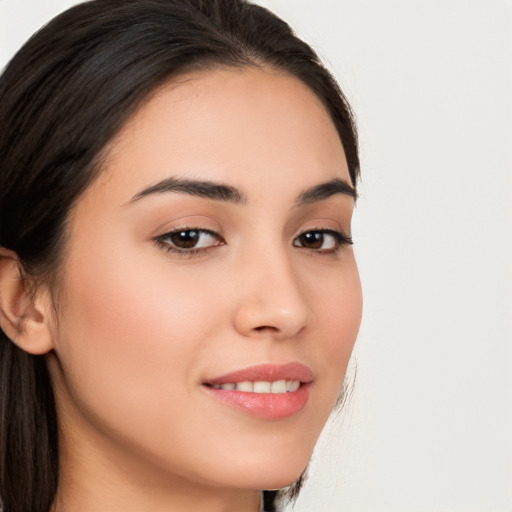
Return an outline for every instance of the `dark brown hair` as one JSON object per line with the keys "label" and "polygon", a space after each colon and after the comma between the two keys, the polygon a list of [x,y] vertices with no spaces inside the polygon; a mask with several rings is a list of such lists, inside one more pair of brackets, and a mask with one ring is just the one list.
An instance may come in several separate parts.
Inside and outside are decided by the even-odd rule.
{"label": "dark brown hair", "polygon": [[[346,156],[352,183],[356,184],[359,173],[357,139],[351,110],[336,82],[309,46],[296,37],[288,25],[266,9],[242,0],[93,0],[76,6],[58,16],[33,36],[9,63],[0,79],[0,246],[16,252],[24,273],[35,280],[51,279],[59,269],[68,212],[101,168],[102,151],[148,94],[173,77],[191,70],[223,66],[234,67],[263,66],[287,72],[304,82],[323,102],[339,134]],[[23,353],[0,329],[0,495],[5,512],[49,512],[57,489],[59,460],[57,421],[52,388],[44,358]],[[273,511],[277,492],[265,493],[265,507]],[[290,496],[298,492],[299,484],[287,491]]]}

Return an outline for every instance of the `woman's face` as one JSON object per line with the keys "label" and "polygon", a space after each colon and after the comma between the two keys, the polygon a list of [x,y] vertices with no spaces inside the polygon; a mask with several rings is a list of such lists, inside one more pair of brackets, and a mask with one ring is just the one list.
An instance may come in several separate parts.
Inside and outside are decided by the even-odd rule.
{"label": "woman's face", "polygon": [[130,479],[142,467],[145,475],[231,488],[276,488],[290,483],[302,473],[322,428],[337,399],[360,322],[361,290],[353,251],[348,242],[354,201],[344,152],[337,133],[323,105],[299,80],[284,74],[256,69],[207,71],[175,79],[147,100],[109,146],[102,173],[80,198],[70,217],[68,245],[59,293],[58,322],[53,326],[54,349],[48,358],[62,429],[62,465],[75,467],[88,464]]}

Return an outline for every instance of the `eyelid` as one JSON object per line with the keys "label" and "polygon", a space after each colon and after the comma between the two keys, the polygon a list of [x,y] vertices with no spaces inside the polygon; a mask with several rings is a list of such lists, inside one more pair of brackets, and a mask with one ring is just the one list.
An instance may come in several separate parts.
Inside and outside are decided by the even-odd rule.
{"label": "eyelid", "polygon": [[[329,255],[336,254],[343,247],[349,245],[353,245],[353,241],[351,235],[347,234],[341,228],[337,229],[329,228],[317,228],[311,227],[303,230],[293,238],[292,245],[299,248],[321,255]],[[295,242],[303,235],[307,234],[310,233],[321,233],[333,237],[337,245],[333,248],[326,249],[318,248],[314,248],[301,245],[296,245]]]}
{"label": "eyelid", "polygon": [[158,225],[151,233],[149,237],[152,239],[177,231],[184,230],[201,230],[210,231],[218,234],[222,237],[222,229],[218,222],[209,216],[201,215],[183,215],[169,221],[169,220]]}
{"label": "eyelid", "polygon": [[303,229],[293,238],[296,238],[301,235],[310,232],[321,232],[336,235],[340,235],[344,238],[348,240],[352,241],[351,234],[347,233],[345,230],[340,227],[335,228],[326,226],[314,226]]}
{"label": "eyelid", "polygon": [[[341,218],[334,217],[330,216],[316,216],[311,218],[303,223],[302,224],[303,227],[296,236],[299,236],[310,231],[322,231],[340,234],[345,240],[352,241],[350,226],[350,222],[345,222],[349,219],[342,220]],[[347,230],[342,227],[345,223]]]}
{"label": "eyelid", "polygon": [[[222,235],[210,229],[190,226],[182,226],[180,227],[176,227],[165,232],[153,238],[153,242],[167,252],[174,253],[180,256],[188,257],[199,254],[204,254],[211,249],[226,244],[222,236]],[[172,236],[178,233],[188,231],[211,235],[216,238],[219,243],[217,243],[204,247],[181,248],[168,241]]]}

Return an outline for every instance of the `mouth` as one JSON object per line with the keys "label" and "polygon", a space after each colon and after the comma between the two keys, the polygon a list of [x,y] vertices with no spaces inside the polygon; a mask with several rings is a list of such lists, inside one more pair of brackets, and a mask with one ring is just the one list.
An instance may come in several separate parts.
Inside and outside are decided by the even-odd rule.
{"label": "mouth", "polygon": [[236,371],[222,376],[209,379],[202,383],[209,395],[223,404],[259,418],[267,420],[274,420],[286,418],[295,415],[305,408],[309,398],[309,389],[314,379],[312,371],[307,367],[299,363],[289,363],[284,365],[264,364]]}
{"label": "mouth", "polygon": [[301,384],[301,382],[297,380],[278,380],[276,381],[244,381],[235,383],[213,384],[214,385],[205,384],[206,386],[210,386],[215,389],[230,390],[253,393],[261,393],[282,394],[297,391]]}

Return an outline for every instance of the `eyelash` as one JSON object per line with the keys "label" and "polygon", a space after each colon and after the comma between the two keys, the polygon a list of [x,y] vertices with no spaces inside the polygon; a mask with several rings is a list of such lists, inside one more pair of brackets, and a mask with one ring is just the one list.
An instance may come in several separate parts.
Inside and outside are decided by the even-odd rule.
{"label": "eyelash", "polygon": [[[160,235],[154,239],[154,243],[167,252],[173,253],[183,257],[192,257],[199,254],[205,254],[210,250],[225,244],[225,242],[219,234],[210,230],[199,228],[188,227],[177,229]],[[344,232],[330,229],[308,229],[298,234],[293,241],[293,245],[296,247],[307,249],[317,254],[326,255],[336,254],[343,246],[354,244],[352,238]],[[180,233],[195,233],[199,236],[204,235],[211,235],[221,242],[204,247],[186,249],[177,247],[168,241],[171,237]],[[313,249],[295,244],[295,242],[304,236],[311,234],[319,234],[323,236],[327,235],[334,237],[335,247],[331,249]]]}
{"label": "eyelash", "polygon": [[[327,229],[309,229],[302,232],[294,238],[294,242],[304,235],[313,234],[320,234],[325,237],[325,235],[334,237],[335,247],[331,249],[314,249],[306,247],[303,247],[304,249],[308,249],[313,252],[324,255],[336,254],[343,246],[353,245],[353,241],[351,237],[343,232],[331,229]],[[295,243],[293,245],[297,247],[301,247],[303,246],[296,246]]]}
{"label": "eyelash", "polygon": [[[154,242],[164,250],[164,251],[172,253],[185,257],[191,257],[201,253],[205,254],[210,250],[221,245],[224,245],[225,243],[221,236],[213,231],[200,228],[185,227],[187,228],[180,228],[160,235],[154,239]],[[181,233],[190,233],[192,232],[198,233],[200,235],[210,235],[221,240],[221,242],[205,247],[185,249],[174,246],[168,240],[174,235]]]}

